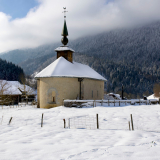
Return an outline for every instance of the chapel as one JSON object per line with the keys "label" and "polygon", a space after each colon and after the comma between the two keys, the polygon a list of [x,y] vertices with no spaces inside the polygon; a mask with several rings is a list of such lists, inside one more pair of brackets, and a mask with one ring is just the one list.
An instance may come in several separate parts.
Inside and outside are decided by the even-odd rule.
{"label": "chapel", "polygon": [[73,55],[75,51],[67,45],[68,43],[68,31],[66,21],[66,16],[64,16],[64,25],[62,31],[62,37],[61,41],[63,45],[55,49],[57,53],[57,59],[44,69],[35,76],[37,80],[37,99],[38,103],[37,107],[40,108],[50,108],[60,106],[63,104],[63,99],[68,99],[75,100],[73,99],[88,100],[92,100],[103,99],[104,93],[104,82],[107,81],[107,80],[94,70],[88,66],[83,64],[79,63],[73,61]]}

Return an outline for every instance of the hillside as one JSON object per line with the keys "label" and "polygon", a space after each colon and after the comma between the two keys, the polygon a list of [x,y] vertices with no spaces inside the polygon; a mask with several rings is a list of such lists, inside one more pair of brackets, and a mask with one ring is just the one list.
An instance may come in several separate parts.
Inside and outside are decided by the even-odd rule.
{"label": "hillside", "polygon": [[[69,46],[73,48],[77,52],[74,55],[74,60],[78,62],[84,63],[89,65],[109,80],[107,84],[107,92],[119,92],[122,84],[124,85],[128,98],[141,97],[145,94],[147,95],[153,93],[153,84],[159,82],[160,78],[160,21],[155,23],[134,29],[123,30],[119,30],[103,33],[93,36],[85,37],[78,39],[74,41],[70,41]],[[58,43],[57,44],[47,45],[38,47],[34,49],[20,50],[11,51],[0,56],[0,58],[13,62],[20,65],[24,70],[28,74],[32,74],[37,71],[40,71],[56,59],[56,54],[53,50],[57,47],[62,44]]]}
{"label": "hillside", "polygon": [[11,63],[12,62],[6,62],[6,60],[4,60],[0,59],[0,79],[2,80],[17,81],[21,82],[23,81],[25,76],[24,75],[23,69],[21,67],[17,66],[16,65]]}

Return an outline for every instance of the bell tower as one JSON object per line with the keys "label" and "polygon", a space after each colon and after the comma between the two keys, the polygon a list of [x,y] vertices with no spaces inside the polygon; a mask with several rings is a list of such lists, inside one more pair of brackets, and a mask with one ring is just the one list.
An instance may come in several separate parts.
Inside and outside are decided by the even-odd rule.
{"label": "bell tower", "polygon": [[66,14],[67,10],[66,12],[66,7],[62,8],[64,9],[64,23],[62,31],[62,34],[61,35],[63,36],[61,40],[61,41],[63,45],[64,46],[61,46],[54,50],[57,52],[57,59],[62,56],[63,57],[67,60],[71,62],[72,64],[73,60],[73,54],[74,50],[73,50],[67,46],[68,40],[67,35],[68,37],[68,33],[66,21]]}

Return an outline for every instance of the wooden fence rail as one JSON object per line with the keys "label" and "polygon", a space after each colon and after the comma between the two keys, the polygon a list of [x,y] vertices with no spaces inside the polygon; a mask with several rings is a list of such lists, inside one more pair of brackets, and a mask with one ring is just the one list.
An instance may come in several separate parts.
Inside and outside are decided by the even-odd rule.
{"label": "wooden fence rail", "polygon": [[128,103],[132,105],[136,104],[136,103],[140,105],[143,104],[149,105],[154,104],[158,104],[159,102],[160,101],[155,99],[145,100],[140,99],[124,100],[102,100],[104,99],[100,100],[70,100],[66,99],[68,100],[63,100],[63,102],[64,106],[68,107],[87,106],[88,102],[91,106],[95,107],[96,105],[96,103],[101,103],[101,105],[102,107],[104,103],[108,104],[108,106],[113,103],[115,107],[116,102],[120,107],[121,105],[121,104],[125,105],[123,104],[127,105]]}

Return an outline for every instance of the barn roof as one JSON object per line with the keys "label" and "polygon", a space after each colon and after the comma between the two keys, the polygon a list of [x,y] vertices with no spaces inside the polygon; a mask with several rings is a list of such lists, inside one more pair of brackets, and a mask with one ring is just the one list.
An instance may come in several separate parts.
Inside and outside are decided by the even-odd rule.
{"label": "barn roof", "polygon": [[107,80],[98,73],[94,70],[88,66],[80,63],[74,62],[72,63],[68,61],[64,58],[62,57],[60,57],[52,63],[36,75],[35,78],[53,77],[67,77],[84,78],[88,78],[100,80],[106,81]]}
{"label": "barn roof", "polygon": [[[22,94],[21,91],[27,91],[28,93],[28,95],[34,95],[36,94],[35,90],[30,87],[27,85],[20,84],[18,81],[12,81],[0,80],[0,93],[1,95],[3,91],[3,95],[20,95]],[[24,88],[25,86],[25,90]]]}

